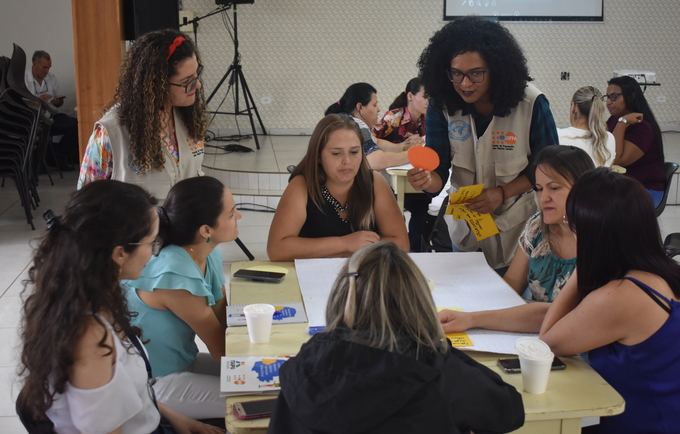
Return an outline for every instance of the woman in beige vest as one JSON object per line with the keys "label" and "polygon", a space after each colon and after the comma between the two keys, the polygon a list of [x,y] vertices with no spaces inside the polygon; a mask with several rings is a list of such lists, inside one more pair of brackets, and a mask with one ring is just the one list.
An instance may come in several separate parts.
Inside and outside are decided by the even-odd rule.
{"label": "woman in beige vest", "polygon": [[176,30],[168,29],[148,33],[136,40],[123,60],[115,95],[106,108],[106,113],[96,124],[85,153],[78,182],[78,188],[96,179],[114,179],[143,186],[159,199],[164,199],[172,186],[182,179],[203,175],[201,168],[204,150],[203,140],[207,127],[206,106],[200,76],[202,68],[198,51],[188,36]]}
{"label": "woman in beige vest", "polygon": [[467,205],[468,210],[492,216],[500,233],[477,242],[465,220],[448,220],[453,246],[461,251],[483,251],[488,263],[502,274],[513,258],[525,221],[537,210],[531,192],[534,180],[530,168],[532,157],[545,147],[558,143],[557,131],[546,97],[530,81],[527,64],[521,48],[510,32],[499,24],[478,17],[470,16],[448,23],[431,38],[419,61],[420,76],[431,99],[426,116],[427,145],[440,155],[440,166],[432,172],[417,168],[409,171],[408,180],[416,190],[436,194],[441,190],[451,167],[451,193],[465,186],[484,184],[484,190]]}

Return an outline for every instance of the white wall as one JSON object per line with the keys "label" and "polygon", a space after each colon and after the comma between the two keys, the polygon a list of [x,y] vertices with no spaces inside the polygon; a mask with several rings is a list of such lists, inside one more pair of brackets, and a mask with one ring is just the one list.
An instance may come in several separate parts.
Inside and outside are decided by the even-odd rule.
{"label": "white wall", "polygon": [[[443,0],[256,0],[254,4],[239,6],[239,27],[243,70],[267,129],[310,129],[319,120],[327,106],[338,99],[349,84],[365,80],[377,88],[383,110],[417,71],[415,64],[430,36],[442,26]],[[642,4],[637,0],[604,0],[605,22],[598,23],[505,23],[524,48],[535,83],[549,98],[558,126],[567,126],[570,97],[579,86],[593,85],[604,91],[613,69],[649,69],[655,71],[662,86],[649,88],[646,94],[660,125],[680,126],[680,25],[680,8],[677,0],[649,0]],[[0,54],[11,56],[13,41],[22,46],[29,56],[37,49],[47,50],[53,58],[53,70],[66,96],[65,106],[68,111],[75,105],[72,26],[70,0],[0,0]],[[204,86],[209,95],[232,61],[233,46],[219,14],[200,21],[197,41],[205,62]],[[183,8],[202,15],[216,8],[214,0],[183,0]],[[234,117],[218,116],[216,126],[235,128]],[[571,71],[571,81],[559,81],[560,71]],[[224,85],[211,105],[214,110],[226,89]],[[260,105],[262,96],[272,96],[272,105]],[[240,117],[239,126],[248,127],[247,117]],[[661,94],[668,98],[664,104],[655,100]],[[230,111],[228,101],[222,110]]]}
{"label": "white wall", "polygon": [[[345,88],[353,82],[366,81],[377,87],[380,107],[384,110],[417,71],[415,64],[433,32],[442,27],[443,0],[256,0],[254,4],[238,6],[240,43],[243,70],[267,128],[312,128],[329,105],[340,98]],[[604,91],[614,69],[648,69],[656,72],[662,86],[647,89],[646,95],[660,125],[680,125],[680,25],[680,3],[676,0],[604,0],[604,23],[504,23],[523,46],[535,84],[548,96],[558,126],[567,126],[569,102],[575,90],[584,85],[592,85]],[[218,14],[200,21],[198,43],[206,66],[204,84],[209,94],[232,60],[233,50],[230,38]],[[215,8],[215,0],[183,0],[183,8],[203,15]],[[234,128],[233,117],[219,117],[219,127]],[[570,71],[570,81],[560,81],[560,71]],[[272,97],[272,105],[261,105],[259,99],[264,96]],[[658,95],[666,95],[666,103],[655,102]],[[240,117],[240,127],[248,126],[247,117]]]}
{"label": "white wall", "polygon": [[13,47],[12,43],[16,43],[23,48],[27,55],[27,67],[30,67],[31,57],[34,51],[39,50],[47,51],[52,59],[52,65],[51,72],[58,78],[61,91],[67,97],[60,111],[70,114],[76,104],[75,97],[75,74],[71,4],[70,0],[0,0],[0,54],[11,58]]}

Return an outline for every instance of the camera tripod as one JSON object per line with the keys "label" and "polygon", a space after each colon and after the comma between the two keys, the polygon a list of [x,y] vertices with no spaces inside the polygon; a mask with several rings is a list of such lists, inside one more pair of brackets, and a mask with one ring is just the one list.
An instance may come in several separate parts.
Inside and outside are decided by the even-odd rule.
{"label": "camera tripod", "polygon": [[[232,4],[234,19],[233,23],[234,33],[234,57],[232,63],[215,88],[207,99],[206,103],[210,102],[225,81],[229,78],[225,99],[233,87],[234,91],[234,112],[228,112],[216,111],[212,114],[234,115],[238,116],[247,115],[249,119],[257,149],[260,149],[258,137],[253,117],[254,112],[260,125],[263,135],[267,135],[267,133],[245,78],[240,61],[237,19],[237,1]],[[242,91],[246,108],[240,110],[240,88]]]}

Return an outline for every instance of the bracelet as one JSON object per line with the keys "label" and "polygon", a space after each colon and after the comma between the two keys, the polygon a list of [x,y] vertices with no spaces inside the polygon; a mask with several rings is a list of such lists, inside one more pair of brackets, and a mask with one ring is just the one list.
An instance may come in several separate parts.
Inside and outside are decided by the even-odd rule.
{"label": "bracelet", "polygon": [[502,185],[499,185],[498,188],[500,188],[502,192],[502,202],[503,204],[506,200],[506,195],[504,189]]}
{"label": "bracelet", "polygon": [[406,144],[404,144],[402,149],[404,150],[402,151],[407,151],[408,149],[408,145]]}

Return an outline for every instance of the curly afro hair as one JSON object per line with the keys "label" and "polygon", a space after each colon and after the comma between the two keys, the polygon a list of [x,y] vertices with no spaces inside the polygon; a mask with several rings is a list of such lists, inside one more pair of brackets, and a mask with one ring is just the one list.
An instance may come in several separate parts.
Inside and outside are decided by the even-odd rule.
{"label": "curly afro hair", "polygon": [[488,65],[490,80],[489,94],[494,107],[494,111],[506,115],[524,98],[526,83],[533,80],[529,75],[526,59],[518,43],[508,30],[496,22],[473,16],[460,18],[447,24],[433,35],[428,46],[423,52],[418,62],[419,74],[426,91],[432,98],[430,104],[439,109],[447,108],[450,115],[464,106],[464,101],[454,89],[446,73],[453,58],[467,52],[478,52]]}
{"label": "curly afro hair", "polygon": [[[118,113],[121,124],[129,131],[131,164],[142,174],[152,171],[162,171],[165,165],[165,157],[164,146],[160,137],[161,125],[161,113],[168,103],[170,92],[170,78],[176,74],[179,66],[187,59],[195,55],[200,66],[201,58],[192,40],[185,34],[177,30],[167,29],[147,33],[136,40],[122,62],[117,88],[113,98],[103,110],[107,111],[114,106],[119,105]],[[197,140],[205,139],[208,124],[207,111],[203,88],[197,89],[194,105],[176,108],[187,129],[189,136]],[[167,61],[168,48],[179,35],[186,38]]]}

